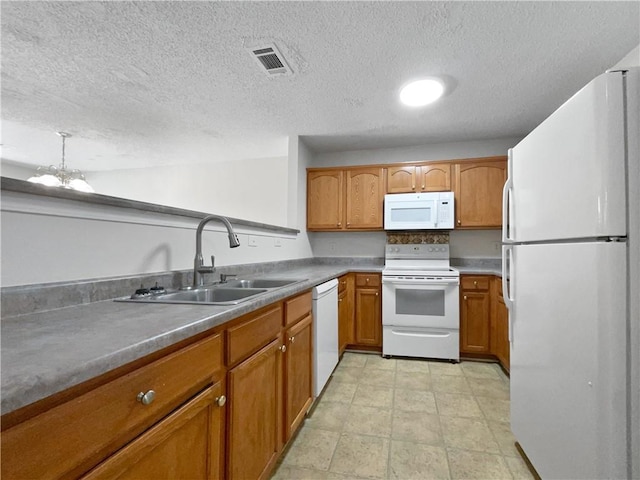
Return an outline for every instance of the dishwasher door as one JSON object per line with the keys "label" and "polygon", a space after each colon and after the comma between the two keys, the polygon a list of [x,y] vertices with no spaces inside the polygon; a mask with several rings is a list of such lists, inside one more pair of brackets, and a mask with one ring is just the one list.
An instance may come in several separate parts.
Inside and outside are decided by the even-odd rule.
{"label": "dishwasher door", "polygon": [[314,398],[318,397],[323,390],[338,362],[339,356],[338,333],[338,296],[337,292],[338,284],[337,278],[316,286],[312,291],[313,305],[314,347]]}

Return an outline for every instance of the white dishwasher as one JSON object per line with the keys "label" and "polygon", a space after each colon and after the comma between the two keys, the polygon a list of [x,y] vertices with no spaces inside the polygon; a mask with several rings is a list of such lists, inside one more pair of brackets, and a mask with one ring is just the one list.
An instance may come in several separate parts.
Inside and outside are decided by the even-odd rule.
{"label": "white dishwasher", "polygon": [[336,366],[339,358],[338,331],[338,282],[336,278],[313,288],[312,293],[313,302],[314,348],[314,398],[319,396]]}

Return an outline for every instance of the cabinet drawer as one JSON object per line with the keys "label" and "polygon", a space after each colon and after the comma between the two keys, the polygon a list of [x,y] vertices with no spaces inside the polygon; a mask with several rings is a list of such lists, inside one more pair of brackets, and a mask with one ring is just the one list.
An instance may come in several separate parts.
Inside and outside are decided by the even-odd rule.
{"label": "cabinet drawer", "polygon": [[312,296],[310,291],[305,293],[291,299],[285,301],[285,326],[288,326],[305,317],[312,310]]}
{"label": "cabinet drawer", "polygon": [[381,276],[377,274],[356,274],[356,286],[358,287],[381,286]]}
{"label": "cabinet drawer", "polygon": [[277,337],[280,332],[282,324],[282,308],[278,305],[277,307],[270,309],[243,323],[227,330],[227,365],[230,366],[247,357]]}
{"label": "cabinet drawer", "polygon": [[[45,412],[3,432],[1,438],[2,452],[2,478],[46,478],[77,477],[144,431],[212,382],[217,373],[222,372],[223,337],[219,334],[189,346]],[[138,400],[138,393],[155,391],[155,398],[146,406]]]}
{"label": "cabinet drawer", "polygon": [[462,290],[466,290],[485,291],[489,289],[490,281],[490,276],[461,276],[461,286]]}

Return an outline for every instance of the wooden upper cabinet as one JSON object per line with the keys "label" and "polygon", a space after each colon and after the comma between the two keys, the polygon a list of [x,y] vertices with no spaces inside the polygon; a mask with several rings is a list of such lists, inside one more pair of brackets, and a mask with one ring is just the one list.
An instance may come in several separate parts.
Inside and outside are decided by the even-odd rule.
{"label": "wooden upper cabinet", "polygon": [[506,161],[492,161],[488,162],[476,162],[460,163],[455,165],[455,184],[454,188],[456,205],[456,228],[500,228],[502,224],[502,192],[507,174],[507,168]]}
{"label": "wooden upper cabinet", "polygon": [[307,175],[307,230],[334,230],[343,228],[344,206],[344,170],[335,170],[310,171]]}
{"label": "wooden upper cabinet", "polygon": [[382,229],[383,225],[384,173],[383,168],[361,168],[361,169],[346,170],[346,229]]}
{"label": "wooden upper cabinet", "polygon": [[410,166],[403,166],[387,167],[387,193],[410,193],[416,191],[416,181],[417,177],[416,170],[420,168],[412,165]]}
{"label": "wooden upper cabinet", "polygon": [[451,191],[451,164],[445,163],[441,164],[437,164],[433,164],[423,165],[420,167],[419,182],[420,191],[429,192]]}
{"label": "wooden upper cabinet", "polygon": [[414,165],[400,165],[387,168],[387,193],[439,192],[440,191],[451,191],[451,163],[432,163],[434,164]]}

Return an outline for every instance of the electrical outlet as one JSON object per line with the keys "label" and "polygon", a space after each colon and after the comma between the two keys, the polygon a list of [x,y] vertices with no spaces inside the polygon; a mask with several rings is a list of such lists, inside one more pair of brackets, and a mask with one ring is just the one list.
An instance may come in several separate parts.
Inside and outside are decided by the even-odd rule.
{"label": "electrical outlet", "polygon": [[248,239],[248,246],[251,247],[257,247],[258,245],[258,241],[256,236],[249,236]]}
{"label": "electrical outlet", "polygon": [[282,239],[278,237],[274,237],[274,247],[282,247]]}

